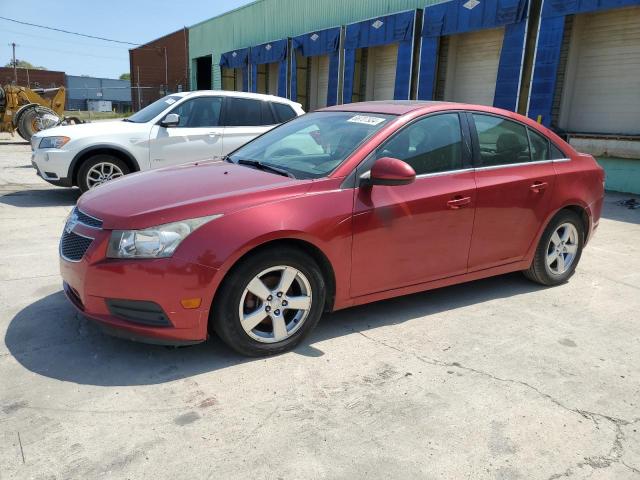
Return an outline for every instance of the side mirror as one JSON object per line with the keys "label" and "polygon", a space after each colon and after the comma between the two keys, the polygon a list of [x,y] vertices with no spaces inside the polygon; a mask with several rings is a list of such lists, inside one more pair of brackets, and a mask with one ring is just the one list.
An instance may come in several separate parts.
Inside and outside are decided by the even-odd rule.
{"label": "side mirror", "polygon": [[411,184],[415,181],[416,174],[414,170],[410,165],[403,161],[395,158],[388,157],[384,157],[377,160],[370,171],[365,173],[360,177],[362,185],[378,185],[395,186]]}
{"label": "side mirror", "polygon": [[180,121],[180,115],[179,115],[175,113],[168,113],[160,123],[161,126],[166,127],[174,127],[178,125],[179,125]]}

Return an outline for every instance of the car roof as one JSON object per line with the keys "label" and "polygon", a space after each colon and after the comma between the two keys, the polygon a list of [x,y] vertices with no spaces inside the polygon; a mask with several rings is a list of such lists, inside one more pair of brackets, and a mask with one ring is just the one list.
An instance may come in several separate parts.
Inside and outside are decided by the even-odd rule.
{"label": "car roof", "polygon": [[219,90],[195,90],[197,91],[184,92],[176,94],[182,96],[210,96],[210,95],[231,97],[244,98],[249,98],[280,103],[284,103],[292,105],[301,105],[297,103],[285,98],[272,95],[235,91]]}
{"label": "car roof", "polygon": [[395,100],[383,101],[370,101],[331,106],[318,110],[321,111],[345,111],[352,112],[375,113],[399,115],[403,115],[417,110],[430,109],[429,107],[433,107],[432,109],[447,107],[453,105],[462,105],[451,102],[431,101]]}

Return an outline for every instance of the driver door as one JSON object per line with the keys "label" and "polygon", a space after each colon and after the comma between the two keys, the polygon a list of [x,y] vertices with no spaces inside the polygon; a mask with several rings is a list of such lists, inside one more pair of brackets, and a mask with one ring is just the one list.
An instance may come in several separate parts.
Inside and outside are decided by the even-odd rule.
{"label": "driver door", "polygon": [[180,115],[180,121],[177,126],[165,127],[158,124],[153,126],[150,133],[149,146],[151,168],[155,168],[209,159],[222,155],[224,129],[220,124],[223,97],[213,96],[204,96],[190,99],[180,104],[170,112]]}
{"label": "driver door", "polygon": [[443,113],[422,118],[403,128],[377,150],[371,162],[363,170],[369,170],[376,158],[393,157],[404,161],[413,167],[417,175],[413,183],[401,186],[365,186],[356,188],[354,205],[353,228],[351,294],[355,297],[430,281],[466,273],[473,226],[476,192],[473,171],[469,168],[470,144],[467,131],[463,133],[458,113]]}

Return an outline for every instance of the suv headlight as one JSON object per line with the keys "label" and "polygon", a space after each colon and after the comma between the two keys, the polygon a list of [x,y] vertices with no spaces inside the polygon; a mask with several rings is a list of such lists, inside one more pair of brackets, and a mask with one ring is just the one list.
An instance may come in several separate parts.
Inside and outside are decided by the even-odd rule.
{"label": "suv headlight", "polygon": [[204,224],[223,215],[219,214],[169,223],[141,230],[114,230],[111,235],[107,252],[107,258],[165,258],[171,256],[182,241],[194,231]]}
{"label": "suv headlight", "polygon": [[38,148],[41,149],[51,148],[58,149],[62,148],[64,145],[70,141],[70,138],[65,136],[52,136],[50,137],[46,137],[42,138],[39,144]]}

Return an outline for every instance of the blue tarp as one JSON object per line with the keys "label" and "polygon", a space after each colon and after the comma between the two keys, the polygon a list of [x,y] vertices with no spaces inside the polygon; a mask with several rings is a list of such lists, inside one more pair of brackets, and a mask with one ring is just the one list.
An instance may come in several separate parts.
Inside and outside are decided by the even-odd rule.
{"label": "blue tarp", "polygon": [[222,54],[219,64],[221,68],[229,68],[234,69],[238,68],[242,69],[243,77],[242,75],[243,83],[243,91],[249,91],[248,84],[249,79],[248,70],[248,66],[249,48],[236,50]]}
{"label": "blue tarp", "polygon": [[534,120],[538,120],[547,127],[551,126],[552,108],[553,103],[563,38],[566,15],[591,12],[628,6],[640,5],[640,0],[545,0],[542,15],[538,37],[534,70],[531,87],[528,116]]}
{"label": "blue tarp", "polygon": [[337,104],[339,65],[340,26],[333,28],[301,35],[293,38],[292,43],[291,70],[291,93],[290,98],[295,101],[297,100],[297,64],[295,52],[299,50],[305,57],[324,55],[329,55],[329,78],[327,96],[327,105],[329,106]]}
{"label": "blue tarp", "polygon": [[355,68],[356,49],[384,45],[392,43],[399,43],[396,71],[394,99],[409,99],[412,61],[415,11],[408,11],[347,25],[345,39],[345,56],[343,98],[343,103],[350,103],[352,99]]}
{"label": "blue tarp", "polygon": [[441,36],[459,34],[477,30],[506,26],[505,33],[498,71],[494,101],[494,106],[515,111],[517,101],[520,72],[526,32],[526,18],[527,0],[487,0],[479,2],[473,6],[466,0],[453,0],[424,8],[418,94],[419,99],[429,100],[433,98],[436,75],[438,52]]}
{"label": "blue tarp", "polygon": [[257,88],[257,65],[273,63],[279,63],[278,86],[277,96],[287,97],[287,51],[288,39],[283,39],[277,41],[265,43],[251,48],[249,54],[249,63],[253,66],[251,73],[250,91],[255,92]]}

